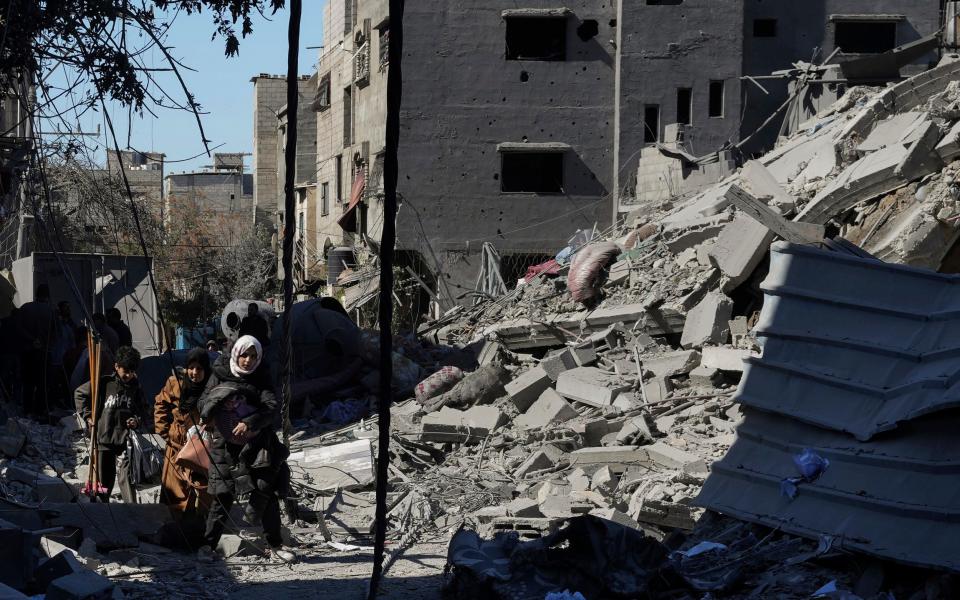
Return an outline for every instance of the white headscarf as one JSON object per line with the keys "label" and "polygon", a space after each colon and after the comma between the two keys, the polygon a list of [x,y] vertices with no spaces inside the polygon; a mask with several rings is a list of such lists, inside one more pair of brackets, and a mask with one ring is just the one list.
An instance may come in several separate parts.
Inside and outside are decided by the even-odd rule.
{"label": "white headscarf", "polygon": [[[234,376],[240,377],[252,374],[262,362],[263,354],[261,343],[254,336],[248,335],[244,335],[239,338],[233,346],[230,359],[230,367],[231,371]],[[251,348],[255,348],[256,352],[256,358],[251,368],[247,370],[242,369],[239,364],[239,358]]]}

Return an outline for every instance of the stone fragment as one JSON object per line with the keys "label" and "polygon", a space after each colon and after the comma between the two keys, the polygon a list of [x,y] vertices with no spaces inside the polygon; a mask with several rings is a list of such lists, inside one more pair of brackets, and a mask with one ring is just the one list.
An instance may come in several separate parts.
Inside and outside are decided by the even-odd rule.
{"label": "stone fragment", "polygon": [[617,478],[611,470],[609,466],[605,465],[594,473],[592,480],[590,489],[608,497],[613,495],[616,489],[617,483]]}
{"label": "stone fragment", "polygon": [[707,344],[722,344],[726,342],[729,335],[729,321],[732,315],[733,305],[732,301],[724,295],[716,292],[709,292],[687,315],[681,340],[681,346],[686,349],[701,347]]}
{"label": "stone fragment", "polygon": [[551,384],[552,380],[542,366],[537,366],[525,372],[508,383],[504,388],[518,410],[522,412],[527,410]]}
{"label": "stone fragment", "polygon": [[618,445],[623,445],[627,443],[645,443],[653,441],[653,435],[645,418],[642,414],[629,419],[624,423],[619,432],[617,432],[616,441]]}
{"label": "stone fragment", "polygon": [[681,469],[686,473],[692,475],[705,476],[709,473],[706,462],[699,456],[674,447],[662,442],[658,442],[651,445],[643,447],[651,461],[668,469]]}
{"label": "stone fragment", "polygon": [[572,491],[585,491],[590,489],[591,479],[582,468],[577,467],[567,475],[567,482],[571,487]]}
{"label": "stone fragment", "polygon": [[540,471],[554,467],[557,463],[565,454],[562,450],[551,444],[547,444],[535,452],[520,465],[515,473],[516,477],[522,479],[528,474]]}
{"label": "stone fragment", "polygon": [[720,373],[717,369],[701,365],[689,373],[689,381],[691,385],[703,387],[714,387],[719,379]]}
{"label": "stone fragment", "polygon": [[568,496],[550,496],[539,504],[539,509],[543,516],[549,518],[571,518],[583,514],[589,513],[594,507],[591,503],[574,500]]}
{"label": "stone fragment", "polygon": [[39,589],[46,589],[53,581],[62,577],[87,570],[85,566],[81,564],[73,551],[65,550],[42,563],[33,573],[33,578]]}
{"label": "stone fragment", "polygon": [[557,392],[566,398],[574,400],[591,406],[600,407],[611,405],[617,394],[631,387],[616,377],[593,367],[580,367],[562,373],[557,382]]}
{"label": "stone fragment", "polygon": [[560,480],[551,480],[545,482],[537,491],[537,499],[538,503],[542,504],[546,498],[553,496],[568,496],[572,490],[571,486],[565,482]]}
{"label": "stone fragment", "polygon": [[549,355],[542,360],[539,365],[547,374],[551,381],[555,382],[561,373],[565,371],[579,366],[575,352],[569,348],[558,351]]}
{"label": "stone fragment", "polygon": [[538,501],[534,499],[521,497],[515,499],[506,505],[506,510],[507,516],[526,518],[541,518],[544,516],[540,510]]}
{"label": "stone fragment", "polygon": [[609,446],[602,447],[581,448],[569,454],[571,465],[585,466],[590,465],[607,465],[619,472],[627,465],[648,463],[647,453],[642,449],[635,446]]}
{"label": "stone fragment", "polygon": [[235,534],[223,534],[218,544],[217,551],[225,558],[240,556],[263,556],[266,550],[264,543],[258,540],[247,539]]}
{"label": "stone fragment", "polygon": [[591,510],[589,514],[600,518],[614,522],[632,529],[639,530],[641,529],[639,523],[626,514],[614,508],[597,508],[592,510]]}
{"label": "stone fragment", "polygon": [[695,350],[683,350],[666,353],[643,360],[643,366],[645,370],[653,373],[655,377],[665,378],[689,373],[701,363],[701,354]]}
{"label": "stone fragment", "polygon": [[102,600],[110,597],[114,588],[113,582],[105,577],[92,571],[84,570],[84,571],[76,573],[54,580],[46,590],[46,600]]}
{"label": "stone fragment", "polygon": [[643,383],[643,392],[646,402],[652,405],[662,403],[668,398],[673,386],[668,377],[655,377]]}
{"label": "stone fragment", "polygon": [[525,430],[534,429],[570,420],[578,415],[575,409],[561,396],[551,388],[547,388],[525,413],[513,420],[515,424]]}
{"label": "stone fragment", "polygon": [[743,213],[738,213],[734,220],[725,226],[717,238],[709,253],[713,264],[723,272],[728,278],[723,290],[725,292],[732,290],[748,279],[768,251],[774,235],[767,227]]}
{"label": "stone fragment", "polygon": [[502,411],[494,406],[485,405],[472,407],[465,411],[443,407],[440,411],[426,415],[421,419],[422,429],[421,439],[430,442],[441,442],[476,443],[480,441],[505,422],[506,418]]}
{"label": "stone fragment", "polygon": [[589,447],[593,447],[601,445],[602,438],[610,432],[610,420],[603,418],[593,418],[591,419],[581,419],[570,424],[571,429],[582,436],[584,446]]}
{"label": "stone fragment", "polygon": [[745,360],[753,355],[750,351],[736,348],[724,347],[704,347],[701,359],[701,364],[706,367],[729,372],[743,372]]}

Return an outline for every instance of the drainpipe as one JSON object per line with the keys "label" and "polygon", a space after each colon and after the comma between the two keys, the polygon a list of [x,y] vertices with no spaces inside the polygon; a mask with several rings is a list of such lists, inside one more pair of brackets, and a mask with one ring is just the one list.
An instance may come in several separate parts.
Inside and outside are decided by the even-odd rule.
{"label": "drainpipe", "polygon": [[611,224],[615,225],[618,219],[620,198],[620,171],[621,127],[620,123],[621,119],[621,96],[622,32],[624,27],[623,18],[623,0],[617,0],[615,47],[615,60],[614,67],[615,71],[614,94],[614,137],[613,160],[613,183],[612,206]]}

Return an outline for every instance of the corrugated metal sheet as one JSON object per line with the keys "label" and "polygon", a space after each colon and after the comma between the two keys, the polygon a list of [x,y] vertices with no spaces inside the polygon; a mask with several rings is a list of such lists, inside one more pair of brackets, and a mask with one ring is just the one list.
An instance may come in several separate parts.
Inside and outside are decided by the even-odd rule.
{"label": "corrugated metal sheet", "polygon": [[[837,545],[904,562],[960,571],[960,445],[956,442],[960,416],[960,330],[960,278],[809,248],[777,243],[772,248],[770,274],[763,285],[766,297],[757,331],[764,344],[763,357],[750,360],[736,397],[744,406],[745,417],[730,452],[714,466],[697,502],[714,510],[809,537],[835,536]],[[792,500],[780,494],[780,480],[799,475],[792,458],[806,447],[831,460],[828,470],[813,483],[800,483],[798,496]]]}

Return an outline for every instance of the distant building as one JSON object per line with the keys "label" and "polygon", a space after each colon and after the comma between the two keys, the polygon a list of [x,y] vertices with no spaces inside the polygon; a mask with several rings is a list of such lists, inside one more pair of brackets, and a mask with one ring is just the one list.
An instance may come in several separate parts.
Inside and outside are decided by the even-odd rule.
{"label": "distant building", "polygon": [[[250,79],[254,86],[253,167],[254,181],[254,194],[253,201],[254,221],[259,224],[266,224],[271,227],[276,227],[278,223],[278,206],[282,206],[283,188],[278,170],[281,127],[278,123],[287,103],[286,79],[284,76],[261,74]],[[313,97],[316,84],[309,76],[304,76],[299,79],[302,113],[309,109],[308,104]],[[316,151],[298,143],[307,153]]]}
{"label": "distant building", "polygon": [[120,174],[121,164],[125,171],[133,195],[143,200],[155,216],[162,219],[164,206],[163,198],[164,178],[164,165],[165,153],[144,153],[133,151],[124,151],[107,150],[107,171],[112,174]]}
{"label": "distant building", "polygon": [[207,223],[231,225],[222,229],[223,238],[219,242],[229,245],[245,231],[249,231],[253,223],[253,175],[244,173],[244,155],[237,153],[215,153],[212,169],[170,174],[165,179],[165,224],[169,229],[172,221],[179,219],[195,219],[200,215]]}

